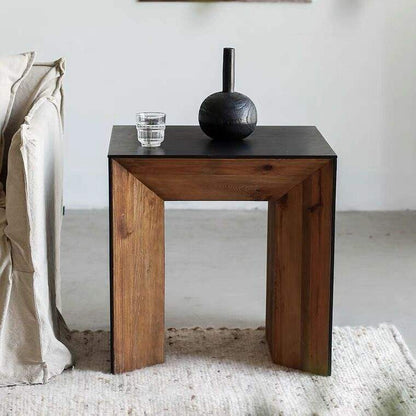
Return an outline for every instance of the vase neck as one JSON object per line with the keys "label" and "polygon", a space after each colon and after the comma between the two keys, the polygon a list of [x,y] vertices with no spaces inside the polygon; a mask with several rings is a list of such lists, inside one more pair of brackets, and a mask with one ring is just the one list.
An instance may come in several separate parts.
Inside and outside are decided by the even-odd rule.
{"label": "vase neck", "polygon": [[223,55],[223,92],[234,92],[235,82],[235,52],[234,48],[224,48]]}

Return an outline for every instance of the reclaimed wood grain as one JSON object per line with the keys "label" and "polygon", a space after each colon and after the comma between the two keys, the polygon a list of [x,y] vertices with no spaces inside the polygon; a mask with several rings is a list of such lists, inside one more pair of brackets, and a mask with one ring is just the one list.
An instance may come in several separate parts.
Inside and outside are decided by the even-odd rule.
{"label": "reclaimed wood grain", "polygon": [[267,296],[266,303],[266,335],[273,361],[278,364],[311,372],[316,374],[329,375],[331,371],[331,356],[333,252],[334,202],[334,162],[329,162],[293,188],[279,200],[269,200],[268,229]]}
{"label": "reclaimed wood grain", "polygon": [[110,214],[111,267],[112,337],[112,373],[120,373],[163,362],[164,356],[164,202],[133,175],[115,160],[110,160],[111,201]]}
{"label": "reclaimed wood grain", "polygon": [[247,159],[149,158],[118,157],[110,158],[110,257],[112,305],[112,372],[119,373],[163,362],[164,298],[164,200],[269,200],[268,225],[266,318],[266,335],[273,361],[282,365],[324,375],[330,375],[331,355],[333,256],[333,238],[336,158],[251,158]]}
{"label": "reclaimed wood grain", "polygon": [[181,200],[250,200],[254,201],[271,199],[282,196],[291,188],[327,163],[327,159],[186,159],[147,159],[139,160],[131,158],[117,158],[116,160],[161,198],[166,201]]}

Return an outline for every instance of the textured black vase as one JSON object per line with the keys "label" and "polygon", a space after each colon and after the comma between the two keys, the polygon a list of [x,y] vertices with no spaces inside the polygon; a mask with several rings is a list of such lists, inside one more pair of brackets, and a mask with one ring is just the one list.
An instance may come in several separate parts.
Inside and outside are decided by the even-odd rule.
{"label": "textured black vase", "polygon": [[224,48],[223,59],[223,91],[215,93],[207,97],[201,105],[199,112],[199,123],[203,131],[209,136],[214,139],[229,140],[242,139],[250,135],[255,129],[257,121],[257,112],[254,103],[246,96],[240,93],[234,91],[234,81],[235,77],[234,56],[235,58],[234,48]]}

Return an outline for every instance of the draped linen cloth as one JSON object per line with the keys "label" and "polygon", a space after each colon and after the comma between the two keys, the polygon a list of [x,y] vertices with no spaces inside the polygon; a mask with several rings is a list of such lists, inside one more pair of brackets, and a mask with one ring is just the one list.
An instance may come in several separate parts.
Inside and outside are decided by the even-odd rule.
{"label": "draped linen cloth", "polygon": [[10,56],[0,57],[0,166],[2,162],[5,144],[4,136],[12,111],[17,92],[21,83],[25,78],[32,67],[32,66],[35,55],[34,51]]}
{"label": "draped linen cloth", "polygon": [[[7,153],[7,172],[5,192],[2,185],[0,194],[0,385],[29,384],[44,383],[73,364],[71,353],[65,345],[65,325],[59,311],[60,249],[60,237],[62,217],[62,168],[63,146],[62,103],[62,77],[64,73],[64,60],[59,60],[52,64],[42,64],[41,79],[28,76],[29,82],[24,88],[25,79],[21,85],[25,102],[21,102],[13,109],[11,119],[19,128],[4,146]],[[28,112],[22,111],[23,105],[29,108]],[[14,130],[9,125],[6,131]]]}

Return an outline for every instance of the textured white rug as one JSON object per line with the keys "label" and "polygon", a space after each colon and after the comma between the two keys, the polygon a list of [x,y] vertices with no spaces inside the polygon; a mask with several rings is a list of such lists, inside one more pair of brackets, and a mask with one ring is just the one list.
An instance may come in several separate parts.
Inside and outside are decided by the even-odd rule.
{"label": "textured white rug", "polygon": [[71,341],[77,357],[77,365],[46,385],[0,388],[0,415],[7,415],[176,415],[254,415],[258,416],[279,415],[321,415],[387,415],[416,415],[416,364],[394,326],[384,324],[376,328],[334,328],[333,376],[329,377],[313,376],[274,365],[270,361],[263,330],[197,329],[167,330],[166,363],[118,376],[109,375],[109,361],[108,332],[73,332]]}

